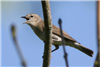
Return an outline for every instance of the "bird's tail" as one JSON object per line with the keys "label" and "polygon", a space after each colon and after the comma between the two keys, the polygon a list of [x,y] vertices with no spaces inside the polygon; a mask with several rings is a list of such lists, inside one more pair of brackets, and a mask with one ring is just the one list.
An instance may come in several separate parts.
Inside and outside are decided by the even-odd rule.
{"label": "bird's tail", "polygon": [[81,51],[91,57],[93,56],[93,51],[85,47],[78,43],[75,43],[75,45],[71,46]]}

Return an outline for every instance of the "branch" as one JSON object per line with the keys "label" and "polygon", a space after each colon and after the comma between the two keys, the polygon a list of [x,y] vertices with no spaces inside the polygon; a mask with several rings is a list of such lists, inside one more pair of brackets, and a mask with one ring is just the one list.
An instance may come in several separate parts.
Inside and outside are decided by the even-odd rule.
{"label": "branch", "polygon": [[98,50],[97,56],[94,64],[94,67],[100,67],[100,1],[97,1],[97,38],[98,42],[97,46]]}
{"label": "branch", "polygon": [[97,7],[98,11],[98,15],[97,13],[98,17],[97,16],[98,20],[98,48],[99,58],[98,56],[99,62],[98,60],[99,65],[98,63],[99,67],[100,67],[100,1],[98,1],[98,9]]}
{"label": "branch", "polygon": [[67,53],[65,49],[65,44],[62,31],[62,24],[61,26],[62,22],[60,18],[58,22],[59,23],[61,36],[62,40],[63,49],[64,53],[65,63],[66,61],[66,67],[69,67],[68,63],[67,54]]}
{"label": "branch", "polygon": [[94,65],[94,67],[99,67],[99,61],[98,63],[99,59],[99,52],[98,52]]}
{"label": "branch", "polygon": [[13,40],[14,42],[19,55],[19,56],[21,60],[21,64],[22,62],[23,67],[26,67],[26,63],[24,59],[20,49],[16,38],[16,30],[14,24],[13,26],[12,24],[11,29]]}
{"label": "branch", "polygon": [[52,23],[51,16],[50,5],[48,0],[44,0],[46,1],[41,1],[43,10],[44,18],[45,32],[45,43],[44,52],[43,63],[43,67],[50,67],[50,64],[51,52],[52,38],[51,39],[52,31]]}

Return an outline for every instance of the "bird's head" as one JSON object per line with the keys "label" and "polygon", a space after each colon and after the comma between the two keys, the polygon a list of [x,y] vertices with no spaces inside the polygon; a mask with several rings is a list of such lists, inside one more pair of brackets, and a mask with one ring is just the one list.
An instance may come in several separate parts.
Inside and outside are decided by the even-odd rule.
{"label": "bird's head", "polygon": [[34,25],[38,24],[39,23],[41,19],[39,15],[35,14],[31,13],[33,14],[29,14],[25,16],[20,17],[26,19],[27,21],[22,24]]}

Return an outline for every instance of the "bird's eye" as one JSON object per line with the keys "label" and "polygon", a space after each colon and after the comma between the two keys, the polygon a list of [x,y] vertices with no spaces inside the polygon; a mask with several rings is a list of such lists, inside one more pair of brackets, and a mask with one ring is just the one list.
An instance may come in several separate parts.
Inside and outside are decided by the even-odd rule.
{"label": "bird's eye", "polygon": [[34,16],[31,15],[30,17],[32,18]]}

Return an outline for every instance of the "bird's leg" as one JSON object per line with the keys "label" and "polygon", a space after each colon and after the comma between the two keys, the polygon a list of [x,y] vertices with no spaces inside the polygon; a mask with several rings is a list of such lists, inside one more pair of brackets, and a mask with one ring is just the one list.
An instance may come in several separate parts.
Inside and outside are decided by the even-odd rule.
{"label": "bird's leg", "polygon": [[[59,47],[58,45],[54,45],[55,47],[55,49],[50,52],[53,52],[55,51],[60,48]],[[46,42],[44,41],[43,41],[44,43]],[[52,42],[53,44],[53,39]]]}
{"label": "bird's leg", "polygon": [[[55,49],[50,52],[53,52],[55,51],[60,48],[59,47],[58,45],[54,45],[55,47]],[[41,57],[44,58],[44,55]],[[44,53],[43,52],[43,54],[44,54]]]}
{"label": "bird's leg", "polygon": [[58,49],[59,49],[59,46],[58,45],[54,45],[55,47],[55,49],[50,52],[53,52]]}
{"label": "bird's leg", "polygon": [[[60,48],[59,47],[58,45],[54,45],[55,47],[55,49],[50,52],[53,52],[55,51]],[[41,57],[44,58],[44,55]],[[43,41],[44,43],[46,42],[44,41]],[[43,54],[44,54],[44,53],[43,52]]]}

